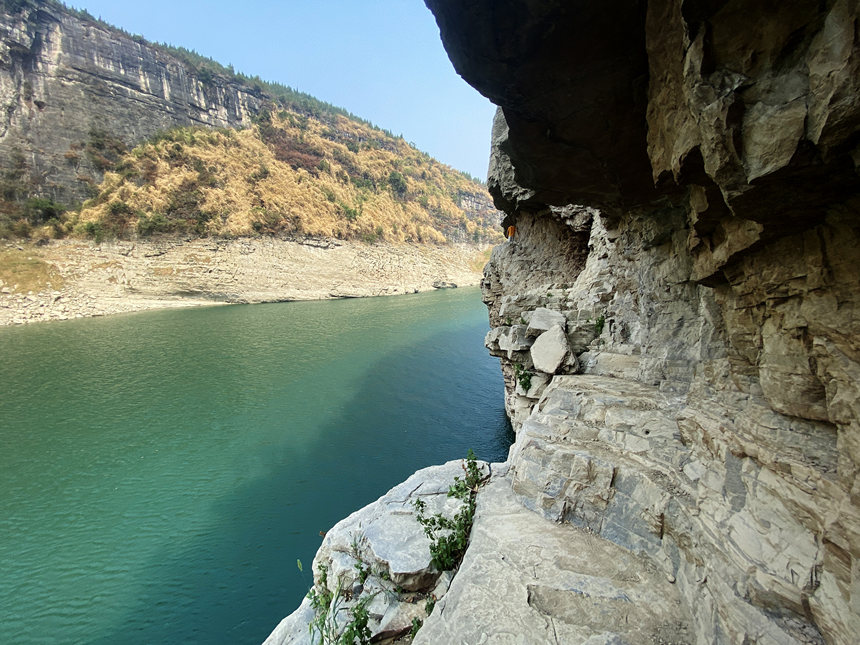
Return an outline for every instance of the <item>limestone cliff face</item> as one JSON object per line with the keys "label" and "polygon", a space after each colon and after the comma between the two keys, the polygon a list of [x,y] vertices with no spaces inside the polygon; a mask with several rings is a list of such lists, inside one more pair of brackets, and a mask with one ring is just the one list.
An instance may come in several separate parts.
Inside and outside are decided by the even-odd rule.
{"label": "limestone cliff face", "polygon": [[518,432],[510,462],[512,491],[524,506],[550,519],[585,528],[657,563],[677,586],[692,618],[693,643],[854,643],[860,630],[860,482],[860,141],[860,4],[841,0],[782,4],[729,1],[573,2],[428,0],[455,68],[498,106],[489,186],[516,234],[496,250],[485,272],[484,292],[493,328],[486,340],[492,353],[501,357],[507,385],[507,406]]}
{"label": "limestone cliff face", "polygon": [[216,75],[203,81],[181,62],[170,55],[96,21],[80,17],[50,3],[29,2],[16,12],[0,12],[0,170],[23,170],[31,192],[66,202],[88,197],[88,187],[101,181],[101,169],[86,152],[87,143],[103,144],[91,141],[93,131],[130,145],[171,127],[194,124],[225,127],[247,125],[262,105],[264,97],[257,91]]}

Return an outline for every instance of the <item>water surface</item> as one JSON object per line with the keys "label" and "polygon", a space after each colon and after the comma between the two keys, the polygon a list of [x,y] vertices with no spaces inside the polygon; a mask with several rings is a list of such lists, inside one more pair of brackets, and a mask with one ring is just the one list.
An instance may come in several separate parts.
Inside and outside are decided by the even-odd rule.
{"label": "water surface", "polygon": [[[320,542],[319,532],[383,493],[418,468],[463,456],[471,446],[481,459],[504,460],[511,436],[504,414],[499,367],[482,346],[487,314],[476,288],[388,298],[175,310],[0,329],[0,643],[259,643],[299,602],[310,584],[310,562]],[[306,563],[304,575],[296,567],[297,558]]]}

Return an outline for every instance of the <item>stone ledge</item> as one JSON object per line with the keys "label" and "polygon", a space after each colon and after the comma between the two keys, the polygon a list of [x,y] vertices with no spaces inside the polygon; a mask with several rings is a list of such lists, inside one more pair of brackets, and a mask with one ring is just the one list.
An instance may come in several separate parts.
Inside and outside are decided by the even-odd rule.
{"label": "stone ledge", "polygon": [[567,643],[691,643],[690,619],[674,586],[649,561],[587,531],[568,525],[551,522],[522,507],[512,492],[509,478],[495,479],[479,493],[477,512],[469,549],[447,595],[438,604],[414,640],[415,645],[436,645],[442,643],[527,643],[531,645]]}

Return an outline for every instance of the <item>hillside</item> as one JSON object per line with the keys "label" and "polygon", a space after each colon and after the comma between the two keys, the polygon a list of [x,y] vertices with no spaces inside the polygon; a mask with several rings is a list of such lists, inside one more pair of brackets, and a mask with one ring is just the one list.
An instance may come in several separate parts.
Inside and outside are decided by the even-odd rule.
{"label": "hillside", "polygon": [[497,215],[483,186],[469,177],[435,161],[406,142],[337,107],[286,86],[243,75],[187,49],[150,42],[52,0],[4,0],[0,5],[0,214],[0,237],[45,239],[75,235],[97,240],[162,235],[238,236],[264,234],[326,236],[355,240],[429,243],[498,241]]}
{"label": "hillside", "polygon": [[483,186],[427,156],[402,140],[347,117],[333,114],[321,119],[284,108],[275,113],[262,112],[252,127],[239,130],[194,128],[177,128],[133,149],[119,160],[114,171],[107,172],[97,194],[72,221],[75,232],[96,237],[122,237],[175,233],[234,237],[261,234],[291,234],[377,241],[434,243],[463,242],[485,244],[499,241],[498,216]]}

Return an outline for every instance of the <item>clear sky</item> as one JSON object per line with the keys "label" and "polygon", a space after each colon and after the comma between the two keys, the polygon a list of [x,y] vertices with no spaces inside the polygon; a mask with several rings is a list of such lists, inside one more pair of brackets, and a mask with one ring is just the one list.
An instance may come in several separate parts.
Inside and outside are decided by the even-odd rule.
{"label": "clear sky", "polygon": [[484,180],[487,172],[493,105],[457,75],[443,48],[433,15],[420,0],[65,0],[67,4],[152,41],[186,47],[251,76],[282,83],[348,110],[410,141],[439,160]]}

